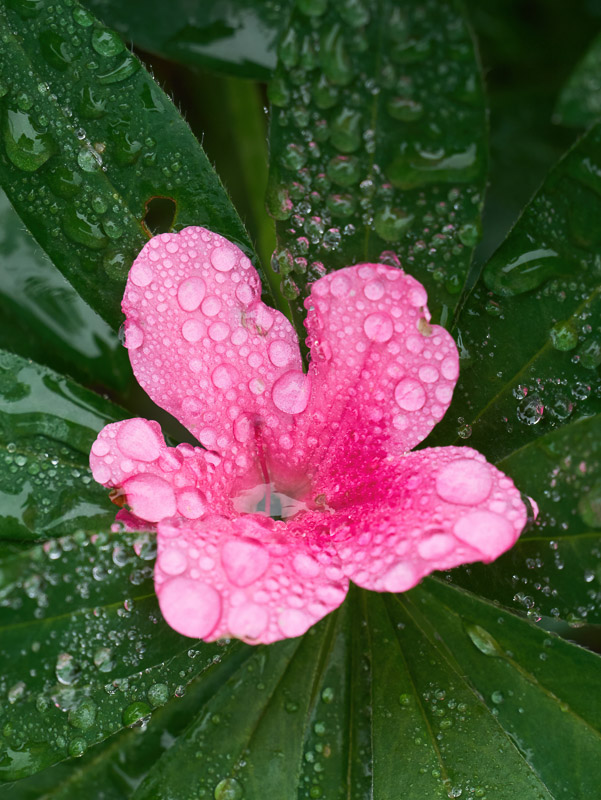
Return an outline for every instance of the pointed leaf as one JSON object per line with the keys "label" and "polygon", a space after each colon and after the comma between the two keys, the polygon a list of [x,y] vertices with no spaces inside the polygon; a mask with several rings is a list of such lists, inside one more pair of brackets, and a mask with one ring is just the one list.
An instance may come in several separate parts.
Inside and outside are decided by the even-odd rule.
{"label": "pointed leaf", "polygon": [[[133,258],[150,235],[144,224],[147,208],[155,198],[168,198],[177,229],[192,224],[204,225],[238,243],[251,256],[252,250],[243,226],[207,158],[176,109],[121,41],[118,35],[98,23],[90,13],[75,3],[67,10],[58,4],[0,4],[2,76],[0,182],[30,231],[58,267],[88,303],[114,327],[121,323],[120,305],[125,279]],[[64,26],[73,26],[70,34]]]}
{"label": "pointed leaf", "polygon": [[284,279],[283,290],[300,320],[308,283],[326,271],[362,261],[379,260],[398,262],[427,286],[433,318],[446,320],[457,302],[479,234],[479,221],[486,170],[486,127],[484,98],[474,48],[458,3],[436,0],[417,6],[384,0],[369,4],[360,0],[336,2],[298,2],[279,43],[277,72],[268,92],[273,108],[270,139],[271,158],[267,208],[277,221],[279,248],[273,263]]}
{"label": "pointed leaf", "polygon": [[205,645],[175,634],[162,620],[151,581],[152,563],[156,551],[154,537],[128,534],[111,534],[98,529],[65,537],[3,560],[0,564],[0,658],[3,665],[0,691],[7,699],[0,711],[0,782],[22,778],[70,756],[80,755],[92,744],[125,727],[140,725],[152,714],[153,708],[184,692],[188,682],[220,661],[230,650],[245,658],[245,649],[235,642],[230,648],[219,644]]}
{"label": "pointed leaf", "polygon": [[560,94],[553,120],[562,124],[577,127],[585,127],[598,120],[601,116],[601,35],[598,35],[593,41],[586,53],[577,65],[566,83]]}
{"label": "pointed leaf", "polygon": [[0,538],[15,540],[29,540],[64,534],[75,529],[101,523],[108,526],[114,519],[115,507],[108,499],[106,490],[93,481],[89,467],[89,450],[98,432],[107,422],[123,418],[124,413],[108,401],[48,369],[4,351],[0,351],[0,442],[4,453],[0,461]]}
{"label": "pointed leaf", "polygon": [[47,259],[23,226],[4,193],[0,189],[0,285],[0,346],[5,349],[36,360],[70,375],[81,381],[124,389],[131,380],[131,371],[126,352],[111,329],[77,294],[62,275]]}
{"label": "pointed leaf", "polygon": [[601,229],[598,223],[601,213],[601,125],[594,126],[553,168],[509,235],[484,268],[483,278],[467,301],[455,325],[461,360],[461,373],[451,407],[427,443],[459,444],[464,440],[496,462],[532,440],[566,423],[601,411],[601,331],[597,322],[601,315]]}
{"label": "pointed leaf", "polygon": [[220,0],[205,0],[201,3],[192,3],[180,0],[170,4],[149,4],[143,0],[130,0],[126,3],[114,0],[85,0],[84,4],[110,27],[115,28],[126,40],[134,42],[136,46],[176,62],[197,65],[222,73],[236,75],[249,79],[264,80],[270,76],[276,64],[275,45],[290,0],[241,0],[225,3]]}

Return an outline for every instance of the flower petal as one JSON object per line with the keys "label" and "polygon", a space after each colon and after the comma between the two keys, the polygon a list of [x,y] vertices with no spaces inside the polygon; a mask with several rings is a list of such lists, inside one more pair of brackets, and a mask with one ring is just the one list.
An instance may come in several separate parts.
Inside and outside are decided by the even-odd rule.
{"label": "flower petal", "polygon": [[515,543],[527,521],[526,507],[512,481],[474,450],[464,447],[443,447],[417,451],[374,468],[370,478],[355,486],[352,505],[341,495],[331,494],[327,501],[336,509],[331,525],[332,539],[340,556],[345,574],[360,586],[373,590],[399,592],[409,589],[434,570],[443,570],[474,561],[491,562]]}
{"label": "flower petal", "polygon": [[179,520],[162,521],[158,526],[158,555],[155,571],[155,586],[163,616],[170,626],[184,635],[211,641],[224,637],[235,637],[251,643],[268,643],[285,638],[298,636],[342,602],[348,589],[348,580],[343,576],[336,555],[280,523],[279,527],[268,518],[246,515],[233,520],[213,516],[192,524]]}
{"label": "flower petal", "polygon": [[147,243],[135,261],[130,272],[122,306],[126,317],[126,341],[133,369],[139,383],[156,403],[179,419],[206,448],[219,452],[230,461],[238,472],[245,472],[256,457],[255,429],[277,428],[280,420],[298,412],[299,400],[289,385],[290,376],[302,376],[300,355],[297,338],[289,321],[279,312],[267,307],[260,300],[261,287],[257,273],[241,250],[223,237],[199,227],[188,227],[179,233],[157,235]]}
{"label": "flower petal", "polygon": [[[430,315],[426,307],[427,295],[422,285],[402,270],[383,265],[364,264],[336,271],[316,281],[306,302],[308,339],[312,358],[309,372],[313,388],[308,414],[313,417],[310,423],[313,429],[320,419],[324,434],[319,437],[319,451],[332,463],[352,446],[367,446],[382,452],[397,455],[408,451],[424,439],[448,409],[458,374],[458,357],[456,345],[448,332],[439,326],[429,324]],[[322,461],[322,455],[318,455],[315,463]]]}
{"label": "flower petal", "polygon": [[95,480],[108,487],[122,490],[124,500],[138,519],[154,523],[173,516],[181,516],[189,520],[199,519],[207,513],[231,513],[232,507],[229,490],[232,479],[224,472],[222,461],[216,454],[185,444],[170,449],[166,444],[158,422],[137,418],[109,424],[103,429],[92,446],[89,463]]}

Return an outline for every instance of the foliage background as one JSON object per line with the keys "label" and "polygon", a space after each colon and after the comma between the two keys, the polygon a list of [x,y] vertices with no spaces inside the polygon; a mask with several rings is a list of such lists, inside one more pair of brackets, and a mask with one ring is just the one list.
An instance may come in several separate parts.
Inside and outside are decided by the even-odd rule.
{"label": "foliage background", "polygon": [[[348,17],[339,38],[331,34],[335,12],[320,0],[291,3],[90,0],[84,5],[129,44],[181,111],[208,157],[125,49],[74,2],[1,0],[3,145],[0,180],[16,209],[3,197],[0,206],[0,798],[593,798],[600,785],[601,365],[601,27],[599,0],[469,0],[467,6],[443,0],[338,4]],[[463,375],[449,414],[430,442],[448,444],[462,441],[479,448],[542,506],[539,525],[531,525],[513,552],[491,565],[431,578],[403,597],[383,597],[354,590],[345,605],[303,638],[268,648],[203,644],[180,638],[161,622],[151,585],[153,538],[108,534],[114,509],[87,473],[87,451],[104,423],[130,414],[155,416],[176,439],[187,435],[137,390],[117,334],[123,276],[143,240],[171,223],[172,205],[146,202],[155,194],[176,198],[177,225],[206,223],[251,250],[254,246],[272,302],[289,306],[300,331],[300,297],[311,277],[294,259],[322,260],[327,269],[396,250],[406,267],[429,285],[430,308],[458,336]],[[401,64],[418,94],[388,114],[376,129],[376,160],[391,159],[392,146],[436,134],[447,153],[467,152],[472,143],[478,152],[474,168],[459,176],[445,172],[444,157],[433,157],[434,165],[424,186],[416,178],[425,163],[404,159],[372,203],[353,207],[339,225],[327,190],[309,199],[332,227],[354,224],[355,232],[333,240],[316,233],[307,253],[301,251],[279,204],[284,191],[300,207],[310,190],[294,184],[303,166],[294,147],[290,156],[290,129],[312,129],[315,100],[298,103],[306,68],[317,82],[323,73],[339,95],[316,103],[334,132],[314,159],[330,177],[336,151],[353,155],[353,111],[393,91],[382,81],[381,64]],[[96,32],[127,81],[83,79],[53,24],[61,14],[79,15],[84,43]],[[52,150],[47,163],[19,170],[9,155],[10,119],[23,121],[36,97],[35,142],[26,157],[39,159]],[[116,144],[102,173],[87,129],[80,138],[57,111],[88,104],[87,127]],[[406,198],[422,201],[444,237],[421,254],[422,228]],[[89,189],[104,224],[84,224],[78,193]],[[70,223],[57,224],[40,201],[47,186]],[[375,85],[356,88],[344,69],[373,69]],[[415,103],[426,107],[433,128],[413,131]],[[470,95],[455,99],[448,74],[470,81]],[[122,101],[145,129],[145,140],[131,136]],[[334,59],[302,51],[313,35]],[[436,211],[440,203],[455,203],[460,222]],[[469,37],[475,35],[485,92]],[[334,180],[340,195],[361,193]],[[116,97],[96,115],[98,97]],[[233,203],[223,192],[209,165],[213,164]]]}

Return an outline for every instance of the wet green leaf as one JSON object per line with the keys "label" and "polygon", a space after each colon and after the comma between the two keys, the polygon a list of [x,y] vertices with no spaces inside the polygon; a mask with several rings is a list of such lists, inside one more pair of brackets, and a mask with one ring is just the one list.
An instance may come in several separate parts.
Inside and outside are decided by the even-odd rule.
{"label": "wet green leaf", "polygon": [[4,351],[0,351],[0,539],[27,540],[64,534],[82,526],[86,527],[100,522],[108,525],[114,519],[115,507],[108,499],[107,491],[93,481],[88,465],[90,448],[100,429],[106,424],[124,416],[118,408],[106,400],[48,369]]}
{"label": "wet green leaf", "polygon": [[140,48],[177,62],[205,67],[222,73],[263,80],[270,76],[276,64],[275,43],[291,0],[241,0],[225,3],[220,0],[205,0],[201,3],[178,0],[173,4],[149,4],[141,0],[128,0],[127,4],[116,0],[85,0],[84,4],[108,25],[119,31],[126,40],[131,40]]}
{"label": "wet green leaf", "polygon": [[81,756],[92,744],[129,725],[143,726],[156,708],[185,692],[187,684],[197,675],[210,669],[231,651],[233,658],[244,657],[244,648],[235,643],[230,648],[219,644],[207,645],[179,636],[162,622],[151,580],[155,548],[154,535],[109,534],[100,528],[77,532],[0,561],[0,655],[3,664],[0,693],[5,700],[0,711],[0,780],[9,781],[27,776],[70,756]]}
{"label": "wet green leaf", "polygon": [[[399,597],[356,592],[341,610],[325,620],[302,639],[256,650],[209,701],[170,750],[157,763],[134,794],[135,800],[163,797],[182,800],[197,796],[258,799],[267,796],[293,798],[400,797],[417,800],[467,796],[533,800],[561,797],[574,775],[582,775],[583,785],[593,787],[596,778],[583,770],[601,747],[596,707],[587,708],[584,691],[593,691],[601,668],[599,658],[465,593],[430,579],[420,588]],[[578,666],[584,680],[581,687],[560,678],[561,670]],[[567,749],[553,758],[548,757],[568,735]],[[194,763],[191,771],[181,766]]]}
{"label": "wet green leaf", "polygon": [[523,492],[536,498],[540,511],[536,524],[530,524],[513,548],[491,565],[473,564],[450,573],[453,582],[537,619],[543,616],[581,623],[601,623],[601,415],[597,414],[551,432],[531,442],[498,463],[499,467],[510,475]]}
{"label": "wet green leaf", "polygon": [[271,158],[267,205],[276,222],[279,248],[271,264],[283,279],[283,290],[300,320],[308,283],[327,271],[361,261],[376,260],[401,264],[427,286],[433,318],[447,320],[461,293],[473,249],[479,238],[479,223],[486,166],[485,106],[477,59],[459,4],[432,0],[417,7],[381,0],[374,4],[358,0],[344,0],[338,3],[297,3],[279,43],[277,72],[269,88],[272,111],[270,142]]}
{"label": "wet green leaf", "polygon": [[601,35],[598,35],[593,41],[586,53],[578,63],[562,90],[555,110],[555,121],[565,125],[580,127],[585,127],[598,120],[601,116]]}
{"label": "wet green leaf", "polygon": [[538,437],[568,422],[601,412],[601,324],[601,229],[598,223],[601,205],[601,126],[594,126],[555,166],[506,239],[485,267],[483,277],[461,311],[455,326],[461,361],[460,379],[449,411],[428,441],[432,444],[470,444],[496,462]]}
{"label": "wet green leaf", "polygon": [[0,25],[5,33],[0,43],[2,65],[0,100],[0,182],[29,230],[61,271],[96,311],[113,326],[121,324],[120,305],[126,275],[135,255],[150,234],[144,227],[145,216],[157,198],[168,198],[176,230],[190,224],[204,225],[238,243],[251,257],[253,252],[242,224],[202,149],[175,108],[116,34],[103,27],[78,4],[60,2],[29,7],[19,3],[0,5]]}
{"label": "wet green leaf", "polygon": [[114,332],[77,294],[57,269],[48,260],[25,229],[4,193],[0,190],[0,333],[0,347],[33,359],[88,383],[124,389],[131,380],[131,371],[126,353]]}

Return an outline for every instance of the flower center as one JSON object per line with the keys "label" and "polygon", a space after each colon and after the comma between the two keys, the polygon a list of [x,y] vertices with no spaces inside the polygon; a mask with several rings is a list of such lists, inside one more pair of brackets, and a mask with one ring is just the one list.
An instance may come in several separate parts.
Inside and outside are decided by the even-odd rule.
{"label": "flower center", "polygon": [[276,485],[272,482],[259,484],[243,491],[233,499],[234,509],[240,513],[258,514],[270,517],[276,520],[285,520],[300,512],[309,510],[307,503],[295,496],[276,490]]}

